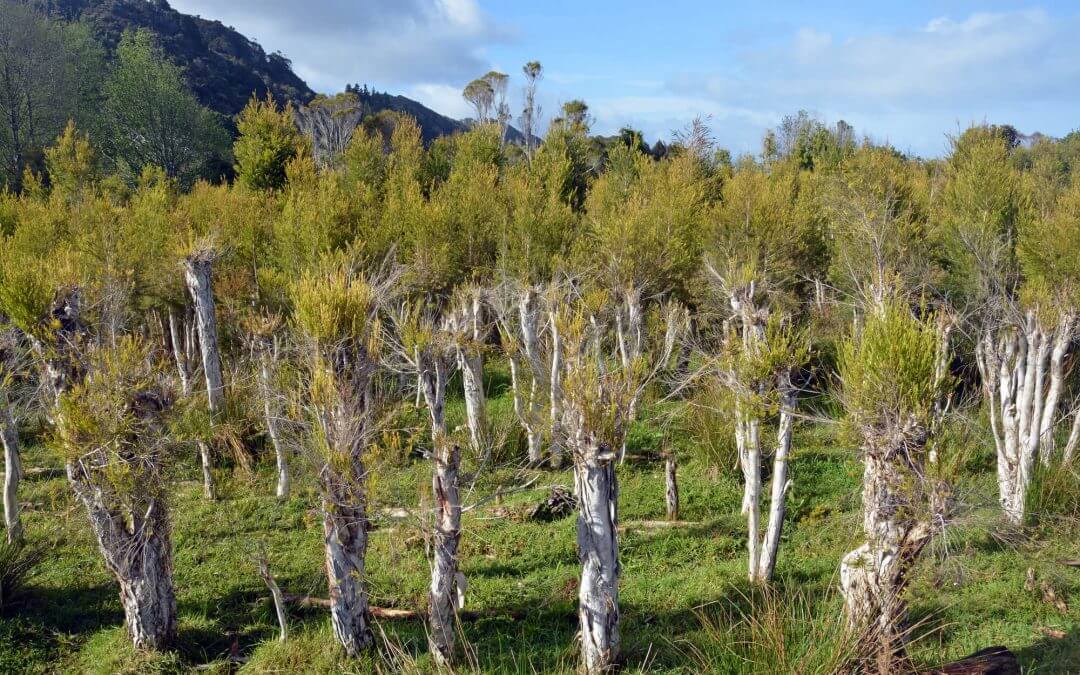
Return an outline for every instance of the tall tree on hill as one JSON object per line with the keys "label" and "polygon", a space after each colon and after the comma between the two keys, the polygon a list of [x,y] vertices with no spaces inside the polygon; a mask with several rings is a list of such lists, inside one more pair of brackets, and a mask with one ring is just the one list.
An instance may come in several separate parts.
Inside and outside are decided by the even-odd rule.
{"label": "tall tree on hill", "polygon": [[94,111],[92,103],[99,87],[104,58],[102,49],[95,43],[86,27],[79,24],[66,24],[44,18],[20,3],[0,2],[0,158],[0,183],[16,188],[20,187],[24,168],[41,171],[42,149],[56,137],[71,118],[84,125]]}
{"label": "tall tree on hill", "polygon": [[525,149],[527,157],[531,159],[533,155],[534,137],[538,131],[539,121],[542,114],[542,108],[536,99],[538,81],[543,77],[543,65],[538,61],[530,61],[523,66],[522,70],[526,80],[524,91],[524,106],[520,118],[520,122],[525,140]]}
{"label": "tall tree on hill", "polygon": [[117,47],[115,62],[104,83],[103,126],[103,143],[105,154],[120,172],[134,177],[147,165],[160,167],[170,176],[188,184],[203,173],[213,159],[227,156],[229,137],[212,112],[201,106],[185,84],[179,69],[166,60],[148,31],[126,32]]}

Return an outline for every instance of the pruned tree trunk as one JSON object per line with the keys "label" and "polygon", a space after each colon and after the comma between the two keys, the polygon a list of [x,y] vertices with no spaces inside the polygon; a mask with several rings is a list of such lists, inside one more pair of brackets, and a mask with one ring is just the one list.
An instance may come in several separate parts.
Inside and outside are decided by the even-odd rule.
{"label": "pruned tree trunk", "polygon": [[894,672],[905,656],[905,624],[907,604],[903,596],[912,569],[932,535],[934,519],[944,517],[943,497],[921,482],[921,457],[927,441],[927,430],[907,423],[893,430],[878,432],[864,440],[863,526],[867,542],[845,555],[841,563],[840,582],[848,626],[853,630],[865,631],[864,640],[872,646],[882,672]]}
{"label": "pruned tree trunk", "polygon": [[792,483],[788,478],[788,459],[792,443],[793,418],[796,402],[795,392],[791,382],[790,373],[783,373],[780,378],[781,406],[776,450],[773,459],[773,469],[771,481],[770,506],[767,526],[756,573],[755,581],[762,582],[771,580],[774,573],[786,510],[786,497]]}
{"label": "pruned tree trunk", "polygon": [[575,488],[579,506],[577,537],[580,561],[582,568],[579,589],[579,616],[583,671],[590,673],[609,672],[614,668],[620,648],[619,619],[619,579],[620,571],[617,536],[618,524],[618,486],[615,465],[615,453],[609,448],[597,446],[589,441],[581,430],[575,430]]}
{"label": "pruned tree trunk", "polygon": [[509,357],[514,411],[526,435],[528,461],[531,466],[538,466],[542,461],[542,429],[539,417],[541,407],[535,379],[530,377],[528,386],[524,381],[523,366],[520,356],[512,352]]}
{"label": "pruned tree trunk", "polygon": [[18,433],[16,422],[7,401],[0,394],[0,441],[3,445],[5,474],[4,483],[4,518],[6,529],[6,536],[8,544],[14,544],[22,541],[23,535],[18,497],[18,490],[23,472],[21,463]]}
{"label": "pruned tree trunk", "polygon": [[675,454],[673,450],[669,450],[665,455],[665,494],[666,516],[669,521],[679,521],[679,494],[677,480],[677,466]]}
{"label": "pruned tree trunk", "polygon": [[460,450],[447,436],[444,415],[445,406],[446,366],[441,354],[421,353],[421,382],[431,420],[434,463],[432,481],[435,509],[433,529],[431,576],[429,591],[429,646],[438,664],[446,666],[452,662],[456,635],[456,610],[464,593],[464,583],[458,569],[458,550],[461,534],[461,507],[458,490],[458,478],[460,466]]}
{"label": "pruned tree trunk", "polygon": [[197,342],[195,333],[196,329],[194,322],[177,319],[171,308],[168,312],[168,322],[171,351],[176,365],[181,386],[181,392],[184,397],[190,396],[193,389],[195,346]]}
{"label": "pruned tree trunk", "polygon": [[[202,251],[189,256],[185,261],[185,281],[193,301],[204,375],[207,388],[208,403],[211,417],[214,421],[224,411],[224,393],[216,318],[216,309],[212,286],[212,268],[214,257],[210,251]],[[214,499],[215,491],[212,484],[211,457],[205,442],[199,446],[204,485],[204,493],[208,499]]]}
{"label": "pruned tree trunk", "polygon": [[446,666],[452,662],[456,627],[456,613],[463,607],[464,585],[458,567],[458,549],[461,532],[461,508],[458,482],[459,478],[460,450],[456,445],[444,441],[437,447],[433,480],[433,493],[436,505],[433,533],[433,558],[429,593],[430,613],[430,647],[438,664]]}
{"label": "pruned tree trunk", "polygon": [[199,454],[202,479],[203,494],[206,499],[212,501],[216,500],[216,491],[212,471],[212,461],[209,444],[199,439],[197,446]]}
{"label": "pruned tree trunk", "polygon": [[286,605],[286,599],[269,568],[269,563],[264,550],[260,550],[257,562],[259,576],[263,580],[271,594],[275,609],[275,613],[279,624],[279,641],[286,642],[288,637],[288,625]]}
{"label": "pruned tree trunk", "polygon": [[489,451],[488,442],[486,403],[483,381],[483,369],[484,365],[483,346],[486,335],[483,319],[484,313],[481,289],[473,288],[457,309],[450,321],[450,328],[457,333],[456,357],[462,376],[466,413],[466,422],[470,436],[470,442],[475,456],[481,456]]}
{"label": "pruned tree trunk", "polygon": [[165,503],[160,499],[151,499],[145,512],[110,505],[111,499],[81,463],[69,463],[67,469],[69,482],[86,509],[107,567],[119,583],[121,604],[124,610],[126,627],[137,649],[161,650],[170,645],[176,638],[176,604],[173,583],[173,567],[171,543],[171,528]]}
{"label": "pruned tree trunk", "polygon": [[1072,413],[1073,419],[1069,436],[1063,454],[1063,464],[1067,467],[1071,465],[1077,444],[1080,443],[1080,407]]}
{"label": "pruned tree trunk", "polygon": [[213,256],[208,253],[200,253],[189,257],[185,263],[185,278],[188,290],[193,300],[204,375],[206,383],[209,407],[212,415],[216,415],[224,410],[224,393],[216,317],[216,308],[212,287],[212,272]]}
{"label": "pruned tree trunk", "polygon": [[[629,285],[623,292],[621,311],[616,311],[616,334],[622,366],[626,370],[633,367],[638,359],[642,356],[644,344],[644,318],[642,305],[641,288]],[[640,391],[629,400],[628,419],[635,419],[640,396]],[[625,462],[627,451],[625,438],[619,450],[619,463]]]}
{"label": "pruned tree trunk", "polygon": [[273,347],[264,344],[260,357],[260,368],[259,372],[260,386],[263,402],[263,412],[268,435],[275,453],[277,480],[275,494],[278,499],[287,499],[290,492],[290,480],[288,460],[285,447],[280,435],[271,369],[274,358]]}
{"label": "pruned tree trunk", "polygon": [[365,501],[357,486],[334,485],[335,480],[327,472],[324,478],[323,520],[324,528],[325,560],[331,604],[331,622],[334,635],[349,657],[355,657],[373,645],[367,594],[365,564],[367,544],[367,523]]}
{"label": "pruned tree trunk", "polygon": [[563,403],[562,378],[563,364],[563,348],[559,324],[559,308],[554,306],[549,308],[549,319],[551,362],[549,378],[550,416],[551,426],[550,433],[551,437],[549,461],[552,467],[557,469],[562,466],[563,458],[563,432],[562,425]]}

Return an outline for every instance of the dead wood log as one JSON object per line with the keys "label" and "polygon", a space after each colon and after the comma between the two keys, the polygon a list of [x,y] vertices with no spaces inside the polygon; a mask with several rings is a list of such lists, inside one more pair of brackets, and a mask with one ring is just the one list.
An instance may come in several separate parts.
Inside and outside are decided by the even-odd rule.
{"label": "dead wood log", "polygon": [[921,675],[1019,675],[1021,672],[1018,660],[1012,652],[1003,646],[994,646],[979,651],[965,658],[932,670],[922,671]]}

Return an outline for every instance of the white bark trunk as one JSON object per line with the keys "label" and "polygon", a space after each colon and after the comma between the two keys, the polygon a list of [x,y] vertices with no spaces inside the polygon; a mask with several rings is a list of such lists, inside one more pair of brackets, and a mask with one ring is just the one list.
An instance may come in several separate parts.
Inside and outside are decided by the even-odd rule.
{"label": "white bark trunk", "polygon": [[669,521],[679,521],[679,494],[677,480],[677,467],[676,458],[673,450],[669,450],[666,454],[665,459],[665,494],[666,516]]}
{"label": "white bark trunk", "polygon": [[20,517],[20,505],[18,499],[18,490],[23,471],[21,463],[20,452],[16,422],[9,406],[2,396],[0,396],[0,440],[3,446],[5,467],[4,490],[4,515],[7,543],[12,544],[22,542],[23,530]]}
{"label": "white bark trunk", "polygon": [[216,492],[212,472],[212,460],[209,445],[203,441],[198,441],[197,445],[199,453],[204,497],[208,500],[212,501],[216,500]]}
{"label": "white bark trunk", "polygon": [[224,394],[216,318],[216,309],[212,286],[212,258],[206,255],[198,255],[187,258],[185,266],[185,279],[194,304],[203,368],[207,389],[208,401],[211,414],[216,416],[224,409]]}
{"label": "white bark trunk", "polygon": [[771,580],[774,573],[786,510],[786,497],[792,483],[788,478],[788,459],[792,443],[793,417],[796,401],[794,390],[790,381],[790,375],[785,373],[780,380],[781,407],[776,449],[774,453],[768,522],[762,546],[756,581],[763,582]]}
{"label": "white bark trunk", "polygon": [[287,454],[279,432],[277,421],[277,408],[274,404],[274,389],[272,385],[271,365],[274,358],[270,348],[265,348],[260,357],[260,385],[263,402],[263,412],[268,435],[275,453],[277,480],[275,494],[278,499],[287,499],[290,492],[290,478]]}
{"label": "white bark trunk", "polygon": [[152,498],[145,512],[133,511],[109,506],[103,493],[80,465],[68,464],[67,471],[69,482],[86,509],[107,567],[119,583],[121,603],[125,614],[125,624],[136,649],[161,650],[175,640],[177,611],[173,583],[173,568],[169,518],[165,504],[160,500]]}
{"label": "white bark trunk", "polygon": [[325,498],[323,502],[324,522],[325,562],[329,588],[332,630],[336,638],[349,657],[355,657],[373,645],[366,582],[365,562],[367,543],[367,521],[363,495],[339,485],[324,485]]}
{"label": "white bark trunk", "polygon": [[440,443],[436,452],[433,480],[433,493],[436,505],[433,533],[433,555],[429,593],[429,645],[436,662],[443,667],[449,666],[453,659],[456,628],[456,611],[460,609],[459,602],[464,592],[458,569],[458,550],[461,533],[461,506],[459,496],[459,481],[460,451],[458,447],[445,441]]}
{"label": "white bark trunk", "polygon": [[1080,407],[1073,412],[1073,421],[1071,427],[1069,436],[1063,454],[1062,462],[1065,467],[1070,467],[1071,465],[1077,444],[1080,443]]}
{"label": "white bark trunk", "polygon": [[528,461],[531,466],[538,466],[542,461],[542,433],[538,418],[538,399],[535,380],[530,378],[530,385],[525,385],[523,371],[520,355],[512,353],[509,358],[510,363],[514,413],[525,431],[526,437]]}
{"label": "white bark trunk", "polygon": [[[185,280],[195,308],[196,321],[211,419],[215,420],[224,411],[224,394],[216,318],[216,309],[212,286],[212,268],[213,258],[208,254],[194,254],[185,260]],[[211,457],[204,443],[199,446],[204,486],[204,492],[208,499],[213,499],[215,490],[212,484]]]}
{"label": "white bark trunk", "polygon": [[577,531],[579,557],[582,567],[579,595],[579,614],[583,670],[588,673],[604,673],[613,669],[618,656],[620,642],[619,627],[619,566],[617,536],[618,517],[617,513],[618,487],[613,454],[610,449],[594,446],[579,430],[574,433],[579,438],[575,450],[575,488],[579,504]]}
{"label": "white bark trunk", "polygon": [[190,395],[193,389],[194,357],[194,348],[196,340],[194,334],[195,328],[194,324],[177,319],[171,308],[168,313],[169,336],[171,349],[181,385],[181,393],[185,398]]}
{"label": "white bark trunk", "polygon": [[460,465],[460,449],[447,438],[444,415],[445,406],[446,366],[440,355],[423,353],[421,361],[421,379],[424,395],[431,419],[433,450],[433,493],[436,503],[433,530],[434,535],[429,593],[429,646],[437,663],[445,667],[452,663],[456,633],[456,605],[461,587],[458,566],[458,550],[461,533],[461,508],[458,490],[458,477]]}
{"label": "white bark trunk", "polygon": [[[904,655],[906,603],[903,597],[910,571],[933,533],[928,520],[936,517],[941,507],[938,498],[918,484],[921,467],[919,460],[926,442],[925,431],[915,427],[893,431],[893,437],[869,438],[864,449],[863,524],[866,540],[863,545],[843,557],[840,578],[846,618],[850,629],[865,631],[863,639],[874,645],[881,672],[892,672]],[[925,521],[912,515],[929,508],[930,513]]]}
{"label": "white bark trunk", "polygon": [[563,369],[563,348],[559,326],[559,313],[557,308],[549,308],[549,327],[551,338],[551,361],[549,383],[551,433],[550,454],[550,462],[552,467],[557,469],[561,467],[563,459],[562,455],[563,437],[562,421],[563,409],[562,373]]}

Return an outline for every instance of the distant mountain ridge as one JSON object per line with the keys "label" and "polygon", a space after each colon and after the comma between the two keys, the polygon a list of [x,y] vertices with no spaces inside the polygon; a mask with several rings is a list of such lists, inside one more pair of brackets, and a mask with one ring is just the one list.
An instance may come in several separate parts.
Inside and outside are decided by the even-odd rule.
{"label": "distant mountain ridge", "polygon": [[[184,71],[188,83],[200,103],[230,119],[239,113],[254,94],[263,98],[269,91],[279,102],[308,103],[316,94],[305,81],[293,72],[290,60],[280,53],[268,53],[256,42],[218,21],[181,13],[170,6],[166,0],[0,0],[22,3],[50,16],[70,21],[78,20],[89,24],[100,41],[111,53],[124,31],[130,29],[148,29],[155,34],[166,56]],[[410,98],[368,90],[360,98],[372,112],[388,110],[409,114],[417,120],[425,143],[438,137],[466,130],[470,124],[443,115]],[[515,129],[509,129],[508,138],[513,141],[523,138]]]}

